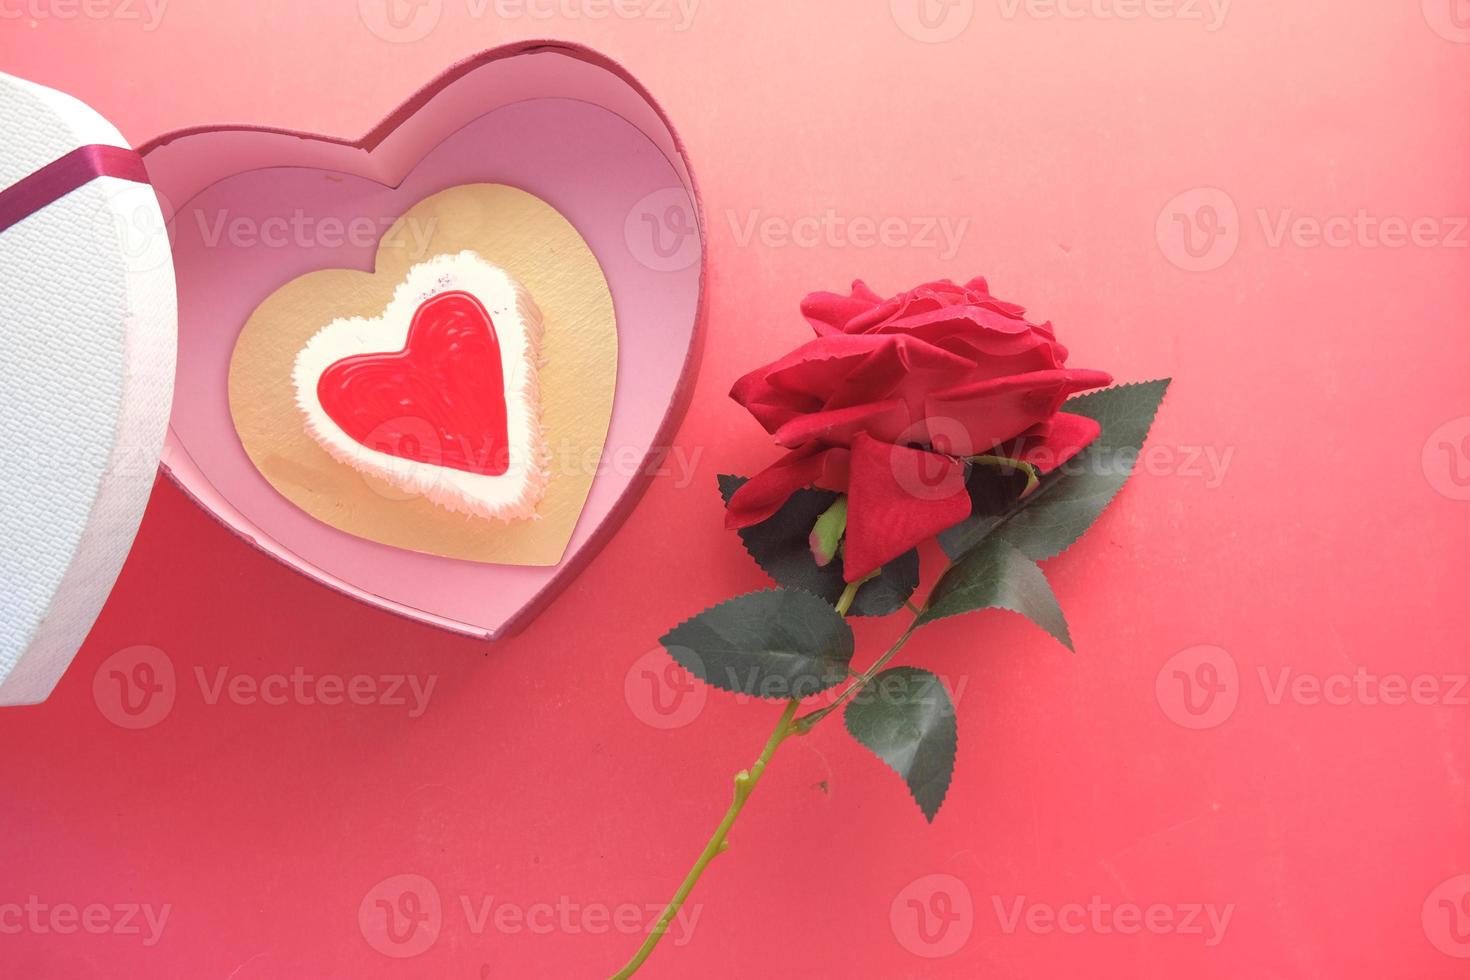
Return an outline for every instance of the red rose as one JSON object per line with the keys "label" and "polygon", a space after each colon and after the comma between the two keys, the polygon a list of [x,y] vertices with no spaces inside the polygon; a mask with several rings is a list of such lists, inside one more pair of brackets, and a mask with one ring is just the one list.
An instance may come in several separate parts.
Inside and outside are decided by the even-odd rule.
{"label": "red rose", "polygon": [[819,336],[786,356],[739,379],[730,393],[790,452],[743,485],[728,502],[727,527],[742,528],[768,519],[800,488],[813,486],[849,495],[843,574],[849,582],[860,579],[924,540],[969,517],[971,503],[964,484],[964,458],[989,453],[1026,461],[1045,474],[1077,454],[1099,434],[1096,421],[1058,411],[1067,396],[1112,382],[1105,372],[1065,368],[1067,353],[1048,324],[1029,324],[1022,307],[991,297],[983,277],[961,286],[943,279],[884,300],[859,280],[848,297],[820,291],[806,296],[801,309]]}

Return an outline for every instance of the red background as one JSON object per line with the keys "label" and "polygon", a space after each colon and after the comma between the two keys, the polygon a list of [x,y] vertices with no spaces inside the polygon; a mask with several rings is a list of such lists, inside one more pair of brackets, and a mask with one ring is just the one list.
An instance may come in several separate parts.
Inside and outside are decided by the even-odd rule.
{"label": "red background", "polygon": [[[624,63],[661,99],[687,141],[704,192],[711,246],[710,329],[692,406],[676,440],[694,480],[657,479],[620,534],[522,636],[489,647],[401,621],[320,589],[251,550],[160,482],[121,581],[72,669],[47,705],[0,712],[0,902],[169,906],[163,938],[0,930],[0,974],[28,977],[494,977],[607,975],[628,956],[638,937],[580,927],[474,929],[459,902],[594,909],[665,901],[728,804],[731,774],[754,759],[780,708],[713,695],[676,730],[654,727],[638,663],[673,622],[764,579],[721,525],[715,473],[754,471],[774,450],[725,395],[734,377],[805,339],[799,297],[861,275],[885,292],[938,276],[988,275],[996,291],[1053,320],[1077,363],[1127,379],[1176,378],[1150,442],[1162,452],[1083,542],[1047,567],[1077,639],[1075,657],[1022,620],[991,612],[931,626],[903,654],[959,689],[960,756],[950,797],[928,827],[895,778],[832,722],[785,746],[693,900],[701,912],[690,943],[657,951],[647,976],[832,976],[1445,977],[1463,975],[1470,928],[1467,757],[1465,550],[1470,466],[1465,215],[1470,212],[1470,53],[1446,3],[1234,3],[1212,31],[1208,11],[1120,19],[1110,2],[1071,3],[1081,17],[1045,17],[1046,6],[959,2],[956,39],[922,44],[902,0],[815,4],[705,0],[682,31],[677,15],[595,19],[579,4],[541,5],[549,20],[448,0],[424,39],[392,44],[369,30],[375,4],[169,1],[153,30],[99,1],[96,21],[61,0],[8,0],[0,20],[0,66],[88,100],[136,143],[182,125],[241,121],[354,136],[460,56],[516,38],[557,35],[594,45]],[[195,677],[196,673],[435,676],[423,717],[389,705],[209,703]],[[413,959],[381,956],[359,929],[359,906],[380,881],[408,873],[432,880],[445,905],[437,941]],[[157,725],[126,731],[99,709],[92,682],[112,654],[143,643],[158,648],[178,672],[176,703]],[[745,236],[751,221],[824,216],[971,221],[958,250]],[[1107,914],[1069,931],[1007,920],[1016,902],[1060,913],[1098,903],[1231,908],[1223,935],[1115,931]],[[1359,670],[1440,685],[1431,703],[1382,704],[1383,687],[1351,688],[1341,705],[1275,689],[1282,676],[1350,677]],[[1283,218],[1324,222],[1358,216],[1428,220],[1439,242],[1389,246],[1356,223],[1331,245],[1273,231]],[[1195,272],[1169,229],[1220,198],[1238,209],[1223,226],[1229,261]],[[1233,709],[1191,721],[1170,658],[1206,644]],[[913,883],[947,888],[957,949],[934,959],[905,900]],[[898,621],[860,625],[861,659],[898,631]]]}

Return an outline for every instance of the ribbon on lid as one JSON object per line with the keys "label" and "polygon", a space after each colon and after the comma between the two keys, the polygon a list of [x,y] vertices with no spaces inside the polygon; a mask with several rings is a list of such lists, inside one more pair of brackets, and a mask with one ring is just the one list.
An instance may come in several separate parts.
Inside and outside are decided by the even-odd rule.
{"label": "ribbon on lid", "polygon": [[97,178],[106,176],[141,183],[148,183],[148,176],[141,157],[131,149],[107,145],[94,144],[79,147],[28,175],[9,187],[0,191],[0,233]]}

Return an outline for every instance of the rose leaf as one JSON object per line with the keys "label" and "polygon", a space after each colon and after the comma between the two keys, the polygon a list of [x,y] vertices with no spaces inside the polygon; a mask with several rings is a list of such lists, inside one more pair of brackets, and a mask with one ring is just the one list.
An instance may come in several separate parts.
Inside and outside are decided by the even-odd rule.
{"label": "rose leaf", "polygon": [[951,559],[958,558],[992,535],[1003,538],[1034,561],[1046,560],[1066,550],[1096,521],[1130,476],[1171,379],[1155,381],[1122,385],[1074,397],[1062,406],[1064,412],[1089,417],[1101,423],[1101,433],[1091,445],[1055,471],[1042,478],[1036,489],[1000,512],[989,512],[977,506],[969,519],[939,535],[940,545]]}
{"label": "rose leaf", "polygon": [[800,590],[776,589],[746,594],[715,605],[670,630],[660,641],[674,660],[699,679],[722,690],[768,699],[804,698],[836,686],[848,677],[855,641],[849,624],[819,597]]}
{"label": "rose leaf", "polygon": [[957,725],[955,708],[943,683],[933,673],[913,667],[896,667],[879,674],[845,709],[844,719],[848,732],[902,777],[927,820],[932,822],[946,795],[952,779],[957,747]]}
{"label": "rose leaf", "polygon": [[1072,645],[1068,627],[1056,598],[1039,566],[999,536],[992,536],[948,569],[935,586],[915,624],[922,625],[947,617],[990,608],[1004,609],[1021,614],[1042,628],[1070,650]]}

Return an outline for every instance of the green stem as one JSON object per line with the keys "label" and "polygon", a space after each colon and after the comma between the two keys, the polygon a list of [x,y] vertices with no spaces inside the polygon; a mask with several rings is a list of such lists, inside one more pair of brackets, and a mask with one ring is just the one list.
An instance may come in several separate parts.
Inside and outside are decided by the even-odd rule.
{"label": "green stem", "polygon": [[[916,629],[921,611],[908,601],[907,606],[915,612],[915,619],[904,633],[867,671],[854,676],[854,681],[833,703],[799,718],[795,717],[800,701],[790,699],[764,749],[749,771],[743,770],[735,776],[734,799],[721,822],[648,936],[633,957],[611,980],[626,980],[634,975],[649,957],[712,860],[729,848],[728,835],[750,795],[781,743],[792,734],[802,734],[868,684],[901,649]],[[846,617],[860,587],[880,573],[876,570],[864,579],[847,584],[835,607],[839,615]]]}
{"label": "green stem", "polygon": [[[806,734],[812,727],[837,709],[868,685],[888,663],[901,651],[918,627],[923,610],[906,599],[905,606],[914,613],[914,619],[902,635],[865,671],[854,676],[853,682],[831,703],[795,719],[793,725],[799,734]],[[845,614],[846,608],[839,599],[838,611]],[[842,599],[849,599],[846,591]],[[848,590],[856,593],[850,584]]]}
{"label": "green stem", "polygon": [[971,463],[978,464],[993,465],[1026,473],[1027,483],[1023,495],[1029,493],[1039,484],[1038,470],[1034,465],[1023,461],[997,455],[977,455],[969,458]]}
{"label": "green stem", "polygon": [[613,976],[612,980],[625,980],[636,972],[648,958],[712,860],[729,848],[728,834],[780,744],[795,731],[792,722],[800,702],[794,699],[789,701],[776,727],[759,757],[749,770],[743,770],[734,777],[734,798],[723,819],[646,939],[630,961]]}
{"label": "green stem", "polygon": [[848,613],[860,587],[873,576],[871,575],[865,579],[847,584],[835,607],[836,612],[841,616],[845,617]]}
{"label": "green stem", "polygon": [[918,618],[916,614],[915,620],[884,654],[865,671],[856,676],[852,684],[839,694],[835,700],[823,707],[795,719],[794,726],[800,734],[805,734],[817,723],[840,707],[848,700],[863,689],[902,649],[918,627]]}

